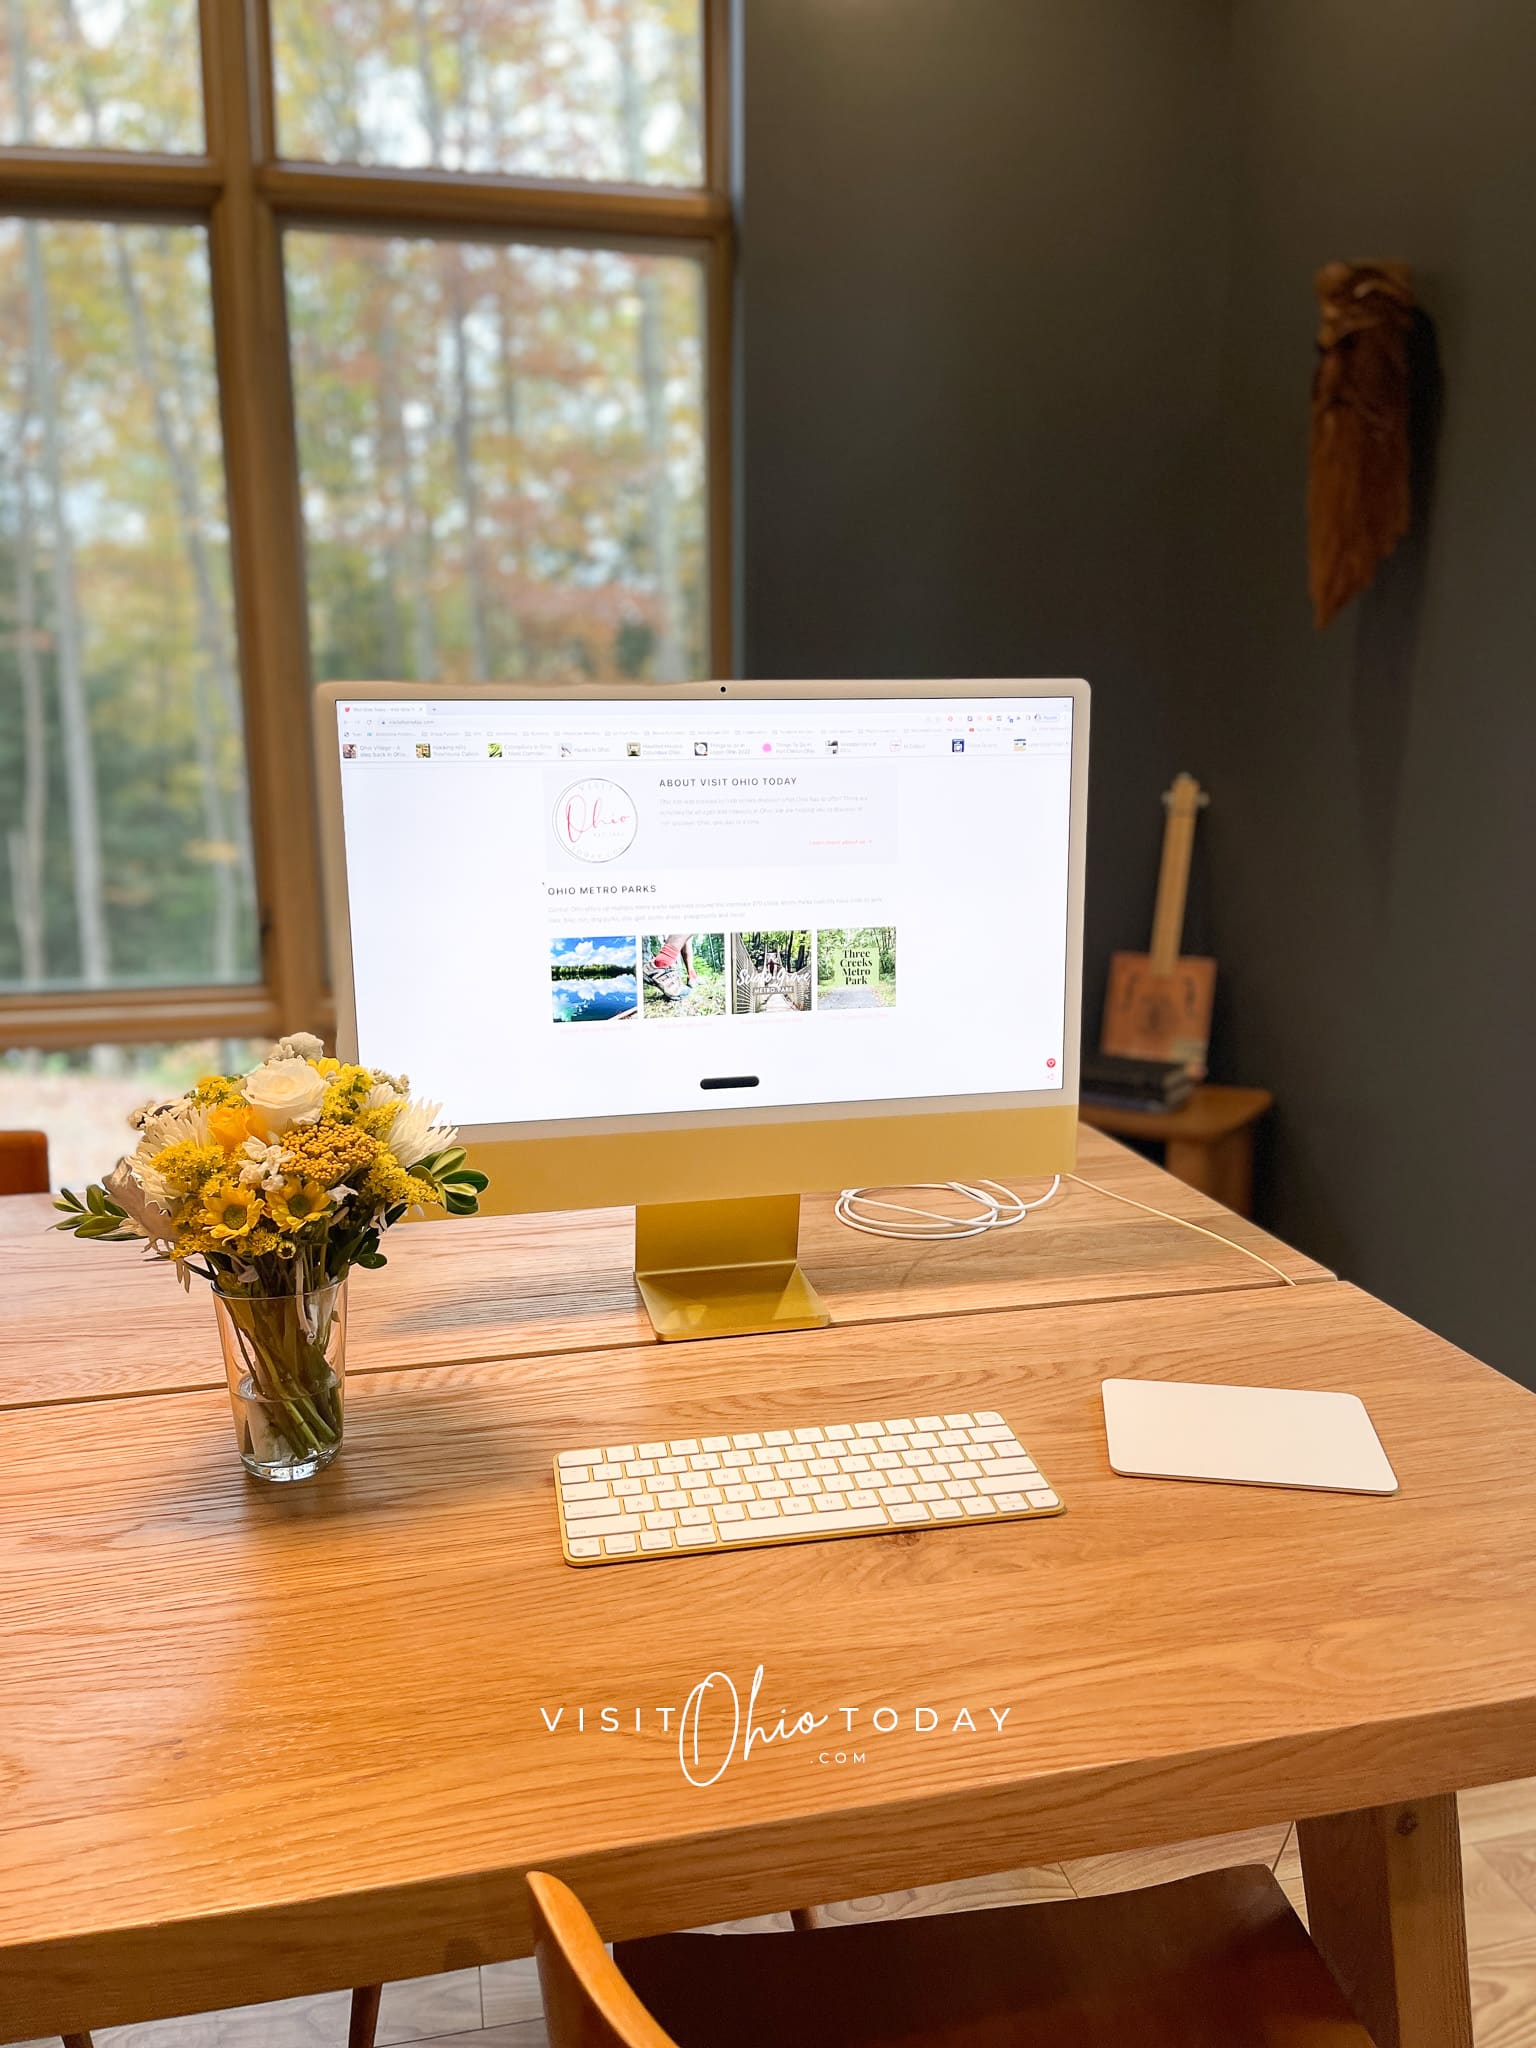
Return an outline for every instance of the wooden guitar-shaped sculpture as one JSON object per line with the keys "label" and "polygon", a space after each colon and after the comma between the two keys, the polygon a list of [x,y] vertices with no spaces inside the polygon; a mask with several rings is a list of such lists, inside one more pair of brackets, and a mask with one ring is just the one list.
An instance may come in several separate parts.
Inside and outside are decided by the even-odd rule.
{"label": "wooden guitar-shaped sculpture", "polygon": [[1150,948],[1147,954],[1117,953],[1112,955],[1101,1037],[1103,1053],[1126,1058],[1179,1062],[1199,1077],[1205,1074],[1217,964],[1212,958],[1180,956],[1196,817],[1209,799],[1193,776],[1181,772],[1163,797],[1167,812]]}

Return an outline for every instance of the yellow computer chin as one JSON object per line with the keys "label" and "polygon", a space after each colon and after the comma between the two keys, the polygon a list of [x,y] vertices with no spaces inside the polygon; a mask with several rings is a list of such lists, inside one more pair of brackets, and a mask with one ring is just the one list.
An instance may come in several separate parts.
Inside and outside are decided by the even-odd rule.
{"label": "yellow computer chin", "polygon": [[985,680],[425,689],[419,684],[327,684],[317,694],[322,820],[340,1051],[430,1084],[491,1182],[481,1207],[505,1213],[634,1204],[637,1284],[661,1338],[814,1328],[829,1316],[797,1264],[799,1195],[809,1189],[1045,1174],[1070,1168],[1075,1152],[1089,690],[1082,681]]}

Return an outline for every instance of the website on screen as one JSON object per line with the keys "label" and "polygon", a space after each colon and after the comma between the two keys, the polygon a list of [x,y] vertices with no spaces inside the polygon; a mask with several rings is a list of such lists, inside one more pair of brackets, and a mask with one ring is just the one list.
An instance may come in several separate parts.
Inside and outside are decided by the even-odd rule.
{"label": "website on screen", "polygon": [[728,1107],[792,1106],[1060,1088],[1067,959],[1072,707],[1070,698],[702,703],[359,701],[337,705],[358,1056],[385,1069],[443,1077],[446,1116],[461,1124],[545,1122]]}

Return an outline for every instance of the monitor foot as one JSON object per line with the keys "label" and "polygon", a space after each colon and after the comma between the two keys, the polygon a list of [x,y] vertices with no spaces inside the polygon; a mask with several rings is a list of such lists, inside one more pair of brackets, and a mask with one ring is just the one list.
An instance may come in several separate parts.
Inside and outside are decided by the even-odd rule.
{"label": "monitor foot", "polygon": [[795,1194],[700,1203],[642,1205],[636,1209],[636,1283],[659,1340],[668,1341],[804,1330],[828,1325],[831,1314],[800,1268],[797,1257],[800,1197]]}

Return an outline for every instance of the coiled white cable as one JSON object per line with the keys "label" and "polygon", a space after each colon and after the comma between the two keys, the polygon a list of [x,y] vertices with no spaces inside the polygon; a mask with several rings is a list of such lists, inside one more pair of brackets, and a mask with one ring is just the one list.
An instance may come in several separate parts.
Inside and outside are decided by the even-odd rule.
{"label": "coiled white cable", "polygon": [[[999,1228],[1011,1227],[1053,1198],[1062,1183],[1060,1174],[1054,1176],[1045,1194],[1028,1203],[997,1181],[983,1180],[973,1183],[915,1184],[911,1189],[844,1189],[834,1206],[837,1218],[852,1229],[880,1237],[918,1241],[946,1241],[972,1237]],[[910,1192],[918,1194],[929,1191],[948,1191],[976,1205],[976,1214],[952,1214],[879,1198],[882,1193]]]}

